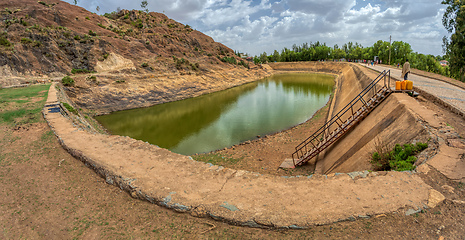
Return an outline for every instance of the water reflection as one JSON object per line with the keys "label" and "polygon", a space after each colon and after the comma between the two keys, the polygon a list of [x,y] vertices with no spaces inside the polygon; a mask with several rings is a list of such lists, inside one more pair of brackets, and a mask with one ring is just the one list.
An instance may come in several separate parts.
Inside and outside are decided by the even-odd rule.
{"label": "water reflection", "polygon": [[333,77],[328,75],[306,74],[285,74],[276,75],[264,80],[223,91],[194,98],[155,106],[148,108],[138,109],[116,112],[109,115],[100,116],[96,119],[113,134],[124,135],[149,142],[172,151],[188,155],[202,152],[206,152],[230,146],[254,138],[258,135],[264,135],[291,127],[307,120],[312,114],[327,103],[333,84]]}

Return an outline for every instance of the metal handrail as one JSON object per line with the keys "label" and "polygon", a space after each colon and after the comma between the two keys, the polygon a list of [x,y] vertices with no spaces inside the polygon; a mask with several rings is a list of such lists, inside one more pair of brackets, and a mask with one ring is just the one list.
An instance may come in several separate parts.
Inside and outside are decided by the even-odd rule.
{"label": "metal handrail", "polygon": [[[370,100],[365,100],[364,98],[369,92],[373,90],[373,94],[369,96],[372,99],[383,91],[390,91],[390,70],[384,70],[371,82],[350,102],[328,121],[314,133],[297,146],[295,147],[295,151],[292,155],[294,166],[296,165],[296,159],[302,160],[298,164],[305,162],[303,158],[309,152],[308,148],[311,143],[310,151],[313,149],[319,153],[328,147],[331,143],[340,138],[339,134],[345,127],[349,127],[353,120],[359,118],[363,112],[374,106],[369,104]],[[383,86],[378,91],[376,85],[383,79],[384,81]],[[361,105],[354,114],[354,106],[359,103],[363,104]],[[350,116],[343,121],[343,117],[350,109]],[[336,123],[337,125],[331,132],[331,129]],[[328,143],[330,144],[322,144],[322,142]]]}

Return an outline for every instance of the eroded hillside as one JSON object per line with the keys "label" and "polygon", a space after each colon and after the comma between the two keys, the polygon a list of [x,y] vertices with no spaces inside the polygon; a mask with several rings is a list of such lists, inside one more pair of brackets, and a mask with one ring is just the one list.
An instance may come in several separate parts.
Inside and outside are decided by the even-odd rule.
{"label": "eroded hillside", "polygon": [[0,25],[0,73],[2,86],[18,84],[33,81],[38,78],[54,78],[58,80],[69,74],[75,82],[66,88],[70,96],[80,108],[92,110],[98,113],[151,105],[181,99],[227,88],[259,79],[270,74],[259,67],[236,56],[234,51],[191,27],[177,22],[160,13],[122,10],[101,16],[65,2],[53,0],[42,1],[28,0],[0,1],[1,20]]}

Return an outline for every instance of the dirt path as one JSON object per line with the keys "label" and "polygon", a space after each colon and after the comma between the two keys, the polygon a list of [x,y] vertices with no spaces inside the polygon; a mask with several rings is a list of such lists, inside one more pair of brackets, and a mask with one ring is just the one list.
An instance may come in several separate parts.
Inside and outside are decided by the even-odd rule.
{"label": "dirt path", "polygon": [[[462,116],[465,116],[465,88],[443,81],[426,77],[411,73],[409,76],[409,80],[413,81],[415,88],[419,89],[423,92],[430,94],[436,97],[455,108],[459,110]],[[383,65],[377,65],[373,66],[364,64],[360,64],[366,67],[379,71],[387,70],[391,70],[391,77],[401,79],[401,69],[387,67]]]}

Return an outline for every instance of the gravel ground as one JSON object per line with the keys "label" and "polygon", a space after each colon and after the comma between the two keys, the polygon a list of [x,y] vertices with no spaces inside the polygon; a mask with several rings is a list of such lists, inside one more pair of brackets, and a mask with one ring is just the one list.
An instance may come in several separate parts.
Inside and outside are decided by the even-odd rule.
{"label": "gravel ground", "polygon": [[[445,82],[438,80],[417,75],[409,73],[409,80],[413,81],[414,87],[440,98],[443,101],[453,106],[459,110],[463,113],[465,113],[465,89],[461,88]],[[387,69],[391,69],[391,77],[398,79],[401,79],[401,69],[392,68],[388,68],[384,66],[378,66],[380,65],[373,66],[364,64],[360,64],[362,65],[378,71],[382,71]]]}

